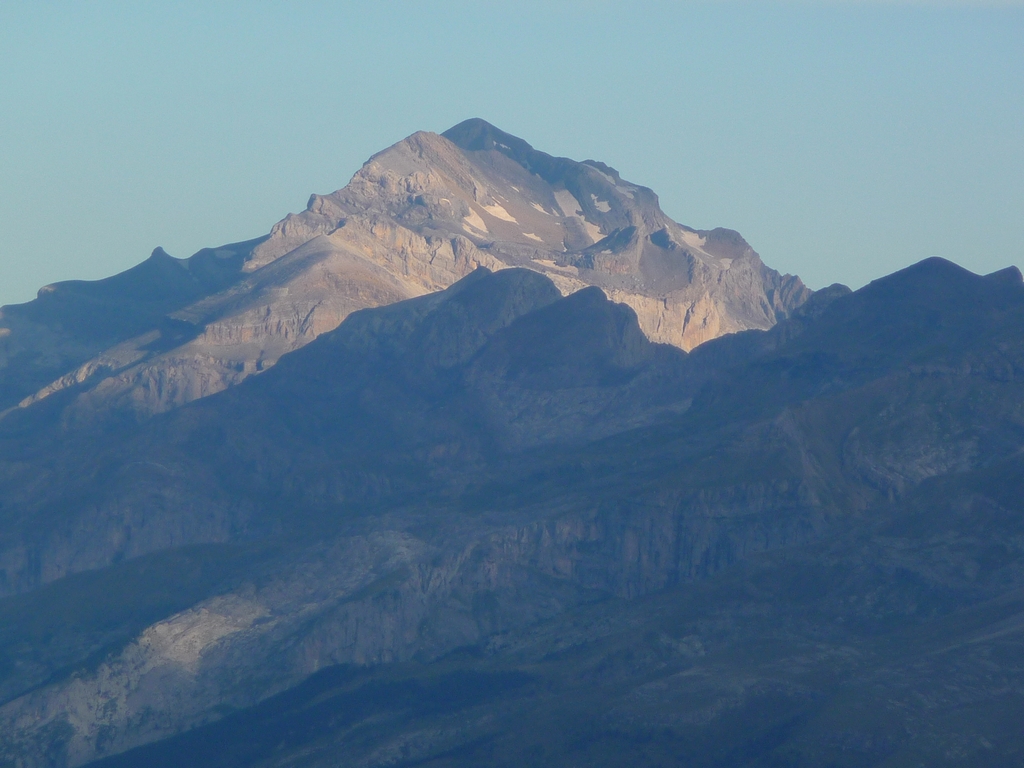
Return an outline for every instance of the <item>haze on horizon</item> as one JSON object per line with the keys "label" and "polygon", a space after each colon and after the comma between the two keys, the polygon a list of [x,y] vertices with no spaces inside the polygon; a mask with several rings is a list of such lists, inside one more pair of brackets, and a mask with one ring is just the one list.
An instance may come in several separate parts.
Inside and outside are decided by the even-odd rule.
{"label": "haze on horizon", "polygon": [[42,285],[59,280],[100,278],[137,264],[157,245],[182,258],[201,248],[262,235],[287,212],[302,209],[308,196],[341,188],[367,157],[417,130],[442,131],[467,117],[480,116],[551,154],[598,159],[658,193],[666,213],[690,227],[730,227],[741,232],[772,268],[800,275],[812,289],[837,281],[856,286],[929,256],[940,255],[981,273],[1024,262],[1024,6],[1018,3],[638,3],[625,8],[605,2],[524,3],[512,15],[499,4],[450,2],[432,5],[312,3],[299,12],[278,3],[255,10],[239,4],[80,7],[67,3],[0,6],[0,304],[28,301]]}

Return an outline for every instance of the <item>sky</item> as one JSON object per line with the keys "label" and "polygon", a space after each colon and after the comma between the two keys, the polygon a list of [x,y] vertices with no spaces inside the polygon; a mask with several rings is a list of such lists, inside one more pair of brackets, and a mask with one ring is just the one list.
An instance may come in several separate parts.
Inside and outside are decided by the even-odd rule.
{"label": "sky", "polygon": [[480,117],[552,154],[605,161],[629,180],[655,189],[668,216],[693,228],[727,227],[739,231],[771,267],[801,276],[812,289],[840,281],[854,288],[931,255],[943,256],[981,274],[1024,261],[1024,2],[773,2],[762,0],[727,2],[316,2],[63,2],[0,0],[0,305],[31,300],[41,286],[60,280],[101,278],[137,264],[159,245],[180,258],[203,248],[260,236],[287,213],[304,209],[308,196],[341,188],[369,156],[418,130],[442,131],[467,117]]}

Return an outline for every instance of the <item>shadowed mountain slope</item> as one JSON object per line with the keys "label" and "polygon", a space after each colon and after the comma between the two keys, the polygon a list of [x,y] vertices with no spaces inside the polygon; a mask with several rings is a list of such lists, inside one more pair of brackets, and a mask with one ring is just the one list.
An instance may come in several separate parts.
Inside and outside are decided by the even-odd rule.
{"label": "shadowed mountain slope", "polygon": [[[190,340],[197,332],[191,325],[174,319],[171,314],[209,295],[223,290],[241,278],[244,259],[260,240],[203,250],[186,260],[173,259],[158,247],[146,261],[120,274],[103,280],[61,282],[41,289],[36,301],[0,308],[0,413],[55,381],[58,388],[108,374],[112,366],[127,363],[115,360],[118,344],[137,338],[136,346],[151,351],[172,348]],[[58,381],[62,375],[75,372],[73,379]]]}
{"label": "shadowed mountain slope", "polygon": [[[102,432],[56,419],[61,410],[45,401],[10,416],[0,431],[5,470],[1,508],[7,555],[0,555],[0,581],[8,591],[169,546],[229,538],[238,526],[272,530],[284,524],[266,502],[276,496],[299,494],[308,505],[374,504],[404,493],[417,494],[448,476],[459,478],[470,468],[541,443],[576,444],[655,419],[677,408],[684,353],[647,341],[630,309],[609,302],[597,288],[563,298],[548,279],[531,271],[515,269],[492,273],[482,268],[444,292],[353,315],[344,325],[244,388],[147,423],[112,423]],[[26,557],[22,542],[40,536],[51,540]]]}
{"label": "shadowed mountain slope", "polygon": [[[45,400],[0,422],[2,557],[7,592],[35,590],[0,602],[14,625],[1,635],[0,757],[27,765],[78,765],[119,752],[107,765],[169,764],[199,750],[201,765],[819,765],[1014,764],[1024,747],[1008,713],[1024,698],[1019,594],[1024,587],[1020,457],[1024,441],[1024,285],[1016,271],[981,277],[934,258],[853,292],[826,289],[774,328],[718,338],[689,353],[646,340],[632,311],[587,288],[564,298],[548,278],[528,270],[477,271],[443,292],[355,314],[258,378],[145,422],[108,423],[103,433],[67,420]],[[62,624],[49,615],[74,600],[107,607]],[[181,587],[172,597],[144,574]],[[23,600],[34,595],[39,609],[30,622]]]}
{"label": "shadowed mountain slope", "polygon": [[1024,752],[1018,715],[1024,702],[1024,602],[1021,591],[1021,548],[1015,543],[1021,532],[1020,495],[1007,507],[976,486],[977,476],[931,488],[907,500],[906,511],[887,510],[860,534],[837,535],[829,543],[755,556],[707,580],[663,590],[633,601],[604,600],[430,661],[367,667],[332,667],[295,688],[215,724],[96,763],[97,768],[176,765],[187,759],[200,767],[309,765],[546,766],[822,766],[1015,766]]}

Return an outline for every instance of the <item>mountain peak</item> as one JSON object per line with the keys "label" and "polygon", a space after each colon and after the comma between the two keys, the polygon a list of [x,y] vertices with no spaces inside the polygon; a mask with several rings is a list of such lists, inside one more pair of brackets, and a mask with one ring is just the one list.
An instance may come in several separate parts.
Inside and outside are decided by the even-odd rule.
{"label": "mountain peak", "polygon": [[533,147],[524,140],[505,132],[484,120],[480,118],[471,118],[459,123],[441,134],[445,138],[464,150],[475,151],[497,149],[503,149],[513,152],[533,151]]}
{"label": "mountain peak", "polygon": [[1018,267],[1012,265],[1010,266],[985,275],[985,279],[995,282],[999,282],[1014,285],[1019,285],[1024,283],[1024,276]]}
{"label": "mountain peak", "polygon": [[[146,261],[116,279],[91,285],[55,286],[21,315],[32,315],[34,326],[14,331],[7,311],[0,333],[6,335],[0,361],[35,335],[52,348],[65,328],[75,328],[62,353],[30,376],[7,376],[0,362],[0,405],[12,405],[38,393],[59,391],[97,369],[120,371],[104,391],[123,391],[125,407],[153,413],[224,388],[276,363],[280,356],[337,327],[352,311],[442,290],[482,265],[496,271],[519,266],[547,275],[564,295],[594,285],[633,309],[650,340],[689,349],[723,334],[754,328],[766,329],[793,312],[810,293],[797,278],[766,269],[753,249],[731,229],[698,230],[677,224],[662,211],[654,191],[628,181],[603,162],[552,156],[482,119],[472,117],[440,134],[420,131],[372,156],[343,189],[310,198],[304,211],[286,216],[264,237],[201,251],[188,259],[175,259],[159,248]],[[161,319],[170,312],[172,323],[188,323],[187,349],[167,346],[180,337]],[[105,362],[108,350],[125,342],[134,350],[130,355],[118,347],[116,366]],[[93,394],[83,394],[76,403],[91,413]],[[163,341],[130,341],[157,333]],[[111,395],[96,393],[96,402],[110,403]],[[80,331],[89,333],[89,345],[76,338]]]}
{"label": "mountain peak", "polygon": [[922,260],[891,274],[875,280],[866,287],[869,293],[878,293],[882,295],[900,294],[902,296],[917,296],[921,302],[930,302],[941,295],[953,300],[957,297],[981,290],[988,290],[988,283],[980,276],[942,257],[934,256]]}

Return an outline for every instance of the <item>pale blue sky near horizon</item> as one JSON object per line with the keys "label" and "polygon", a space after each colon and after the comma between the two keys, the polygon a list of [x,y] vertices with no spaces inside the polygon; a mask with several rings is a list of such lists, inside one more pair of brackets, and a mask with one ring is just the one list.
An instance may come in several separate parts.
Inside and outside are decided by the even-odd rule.
{"label": "pale blue sky near horizon", "polygon": [[981,273],[1024,262],[1024,4],[1016,2],[585,2],[428,2],[328,3],[141,3],[0,2],[0,304],[28,301],[47,282],[105,277],[139,263],[158,245],[181,258],[201,248],[263,235],[285,214],[303,209],[309,194],[340,189],[369,156],[417,130],[442,131],[467,117],[481,117],[549,153],[606,162],[631,181],[654,189],[667,215],[693,228],[736,228],[774,269],[799,275],[814,289],[837,281],[857,286],[931,255],[943,256]]}

